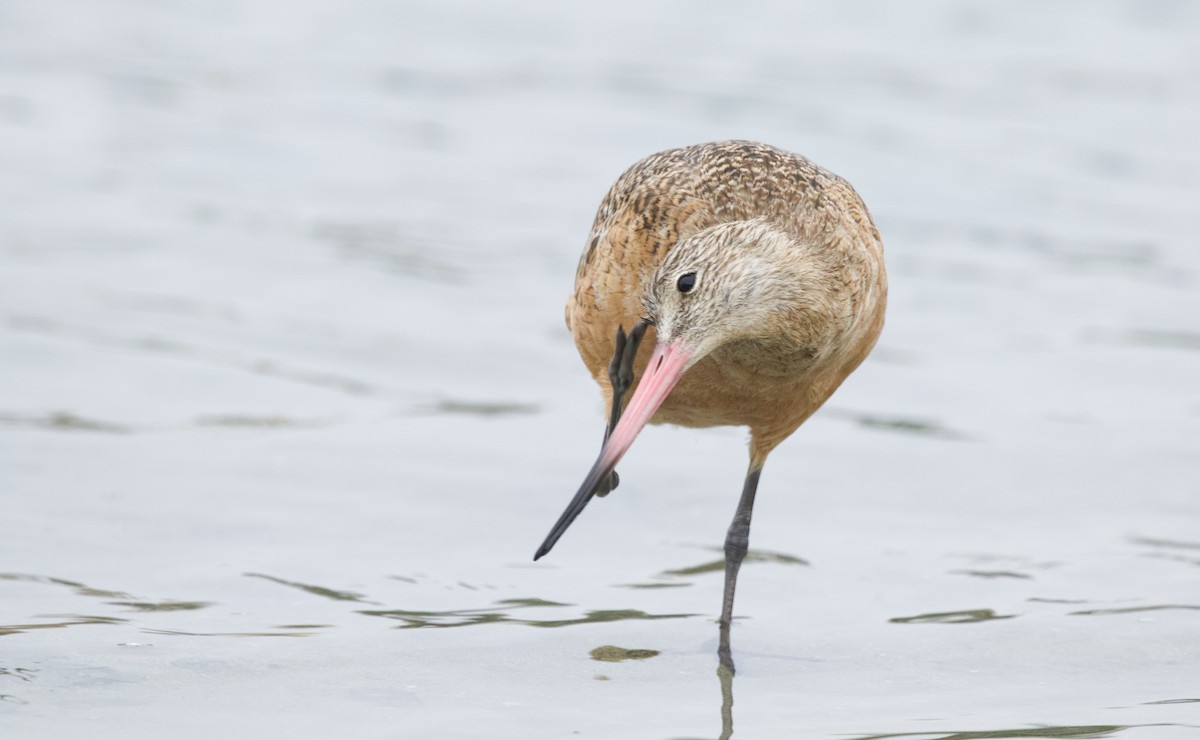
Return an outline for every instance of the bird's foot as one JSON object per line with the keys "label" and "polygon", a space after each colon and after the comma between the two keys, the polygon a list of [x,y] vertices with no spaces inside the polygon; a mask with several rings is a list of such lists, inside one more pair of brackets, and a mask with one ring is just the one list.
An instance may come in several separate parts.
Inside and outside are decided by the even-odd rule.
{"label": "bird's foot", "polygon": [[599,497],[604,497],[617,488],[619,484],[619,477],[616,471],[613,471],[609,477],[601,482],[594,494]]}
{"label": "bird's foot", "polygon": [[[622,325],[618,327],[614,344],[614,352],[608,368],[612,395],[610,417],[604,436],[605,443],[620,419],[624,397],[632,385],[634,378],[633,364],[642,338],[649,325],[644,321],[638,321],[627,335]],[[596,496],[603,497],[619,486],[619,477],[617,472],[613,471],[610,476],[602,481],[595,492]]]}
{"label": "bird's foot", "polygon": [[609,365],[609,378],[613,393],[614,405],[617,410],[616,417],[610,427],[610,432],[620,414],[619,410],[625,394],[633,384],[634,376],[633,365],[642,339],[648,326],[645,321],[638,321],[629,333],[625,333],[623,326],[618,327],[614,347],[614,353]]}

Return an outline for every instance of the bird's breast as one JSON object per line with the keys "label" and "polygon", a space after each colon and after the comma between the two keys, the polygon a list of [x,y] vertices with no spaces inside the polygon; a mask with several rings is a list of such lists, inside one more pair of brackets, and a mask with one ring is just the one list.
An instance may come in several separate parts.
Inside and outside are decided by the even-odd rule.
{"label": "bird's breast", "polygon": [[769,420],[803,413],[810,398],[803,387],[820,373],[813,372],[818,365],[813,353],[809,348],[797,347],[788,349],[742,340],[722,346],[690,368],[669,395],[652,422],[692,427],[723,426],[759,426]]}

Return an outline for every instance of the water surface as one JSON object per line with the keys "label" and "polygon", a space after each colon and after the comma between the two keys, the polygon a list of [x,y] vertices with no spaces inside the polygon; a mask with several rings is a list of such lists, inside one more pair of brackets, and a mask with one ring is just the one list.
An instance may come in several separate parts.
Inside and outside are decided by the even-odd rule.
{"label": "water surface", "polygon": [[[0,725],[11,737],[712,738],[1175,738],[1200,734],[1200,252],[1195,235],[1200,173],[1200,9],[1188,2],[709,4],[611,2],[600,5],[351,2],[320,8],[264,0],[248,3],[0,4]],[[648,429],[622,464],[620,490],[591,506],[547,559],[529,560],[593,458],[603,424],[599,399],[562,324],[562,308],[594,209],[615,175],[642,155],[670,146],[730,137],[756,138],[801,152],[853,181],[871,208],[886,242],[892,285],[888,325],[876,353],[767,465],[735,612],[736,680],[716,672],[721,543],[745,470],[743,430]]]}

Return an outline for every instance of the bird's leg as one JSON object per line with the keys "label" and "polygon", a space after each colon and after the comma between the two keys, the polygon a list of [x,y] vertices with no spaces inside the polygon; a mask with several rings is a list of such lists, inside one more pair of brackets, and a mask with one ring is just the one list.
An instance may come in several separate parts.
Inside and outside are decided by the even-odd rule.
{"label": "bird's leg", "polygon": [[733,673],[735,669],[731,656],[730,633],[736,583],[740,566],[748,550],[749,534],[753,505],[762,467],[761,463],[751,466],[745,479],[743,490],[735,515],[728,531],[724,547],[725,553],[725,571],[724,594],[722,612],[719,622],[720,635],[718,652],[721,665]]}
{"label": "bird's leg", "polygon": [[[642,338],[648,325],[645,321],[638,321],[627,336],[623,328],[619,326],[616,335],[614,353],[609,365],[609,375],[612,397],[609,421],[604,434],[605,443],[620,419],[624,395],[632,385],[634,375],[633,364]],[[603,480],[595,493],[602,498],[619,485],[619,478],[614,470],[607,479]]]}

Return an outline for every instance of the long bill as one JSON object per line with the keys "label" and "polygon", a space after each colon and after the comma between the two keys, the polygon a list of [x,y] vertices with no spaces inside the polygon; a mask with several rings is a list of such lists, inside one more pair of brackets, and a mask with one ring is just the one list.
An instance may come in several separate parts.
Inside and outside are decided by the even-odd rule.
{"label": "long bill", "polygon": [[634,394],[615,428],[602,448],[598,458],[575,495],[534,556],[535,561],[547,554],[595,494],[600,482],[610,475],[640,432],[659,408],[682,376],[691,354],[675,344],[658,343]]}

